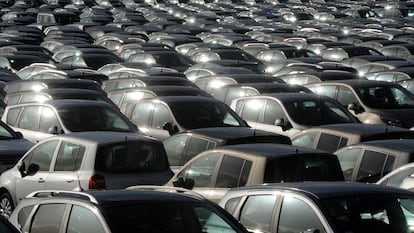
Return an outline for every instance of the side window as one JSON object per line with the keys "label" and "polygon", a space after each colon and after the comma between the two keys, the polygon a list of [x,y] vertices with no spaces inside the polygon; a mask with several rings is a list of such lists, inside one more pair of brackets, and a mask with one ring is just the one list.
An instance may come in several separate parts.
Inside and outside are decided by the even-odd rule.
{"label": "side window", "polygon": [[286,117],[283,110],[279,104],[272,100],[268,100],[265,107],[264,114],[263,123],[265,124],[269,124],[274,125],[277,118],[278,119],[285,119]]}
{"label": "side window", "polygon": [[7,98],[6,104],[10,106],[11,105],[18,104],[21,96],[20,94],[14,94],[12,95],[8,95]]}
{"label": "side window", "polygon": [[329,86],[325,85],[321,87],[318,87],[312,88],[312,91],[320,95],[323,95],[328,96],[332,98],[335,98],[336,92],[337,87],[335,86]]}
{"label": "side window", "polygon": [[189,178],[194,180],[194,187],[210,187],[212,184],[212,179],[216,169],[217,165],[219,162],[222,155],[221,153],[211,153],[197,159],[187,166],[177,177],[182,177],[185,179]]}
{"label": "side window", "polygon": [[229,223],[227,223],[225,219],[210,210],[200,206],[201,207],[195,207],[194,210],[195,214],[198,219],[201,226],[201,232],[210,233],[224,232],[227,233],[236,233],[236,232]]}
{"label": "side window", "polygon": [[7,124],[14,126],[16,126],[18,115],[21,109],[22,108],[13,108],[9,109],[6,121],[7,121]]}
{"label": "side window", "polygon": [[234,197],[236,198],[232,198],[228,200],[225,204],[224,209],[228,212],[232,214],[234,214],[234,212],[237,206],[242,198],[243,197]]}
{"label": "side window", "polygon": [[264,99],[251,99],[247,100],[242,111],[240,115],[243,119],[249,121],[257,122],[259,121],[259,117],[262,111],[265,101]]}
{"label": "side window", "polygon": [[339,160],[344,176],[345,180],[347,181],[351,181],[352,179],[354,170],[359,157],[361,153],[361,149],[355,148],[356,149],[352,149],[341,151],[342,152],[336,154]]}
{"label": "side window", "polygon": [[144,125],[149,126],[150,124],[150,117],[152,113],[154,108],[154,104],[152,103],[147,102],[145,103],[140,103],[136,105],[130,117],[131,121],[138,125]]}
{"label": "side window", "polygon": [[39,167],[37,171],[48,171],[50,166],[50,164],[58,142],[57,140],[53,140],[53,141],[46,142],[40,145],[35,148],[27,155],[23,161],[24,161],[26,168],[26,172],[28,168],[31,164],[33,164]]}
{"label": "side window", "polygon": [[345,87],[340,87],[338,91],[338,97],[337,99],[342,105],[347,106],[352,103],[358,103],[358,102],[357,98],[356,98],[354,93],[349,88]]}
{"label": "side window", "polygon": [[167,153],[168,159],[171,166],[179,166],[184,164],[186,159],[184,155],[184,150],[187,144],[187,142],[190,137],[186,135],[177,135],[177,136],[169,138],[163,142],[165,149]]}
{"label": "side window", "polygon": [[88,209],[84,207],[74,205],[71,211],[67,228],[66,233],[77,233],[81,232],[94,233],[103,233],[105,232],[104,228],[95,213]]}
{"label": "side window", "polygon": [[317,149],[329,152],[333,152],[347,144],[347,139],[334,135],[323,133],[322,133],[319,139],[316,149]]}
{"label": "side window", "polygon": [[43,107],[40,118],[39,127],[39,131],[47,133],[50,128],[55,126],[59,128],[58,126],[60,125],[57,118],[55,113],[51,108],[47,107]]}
{"label": "side window", "polygon": [[85,148],[79,145],[67,142],[63,142],[60,147],[56,160],[54,171],[75,171],[79,169],[84,155]]}
{"label": "side window", "polygon": [[159,129],[162,129],[164,124],[168,122],[171,122],[172,124],[172,120],[170,112],[169,112],[167,107],[162,104],[156,104],[154,111],[152,123],[152,127]]}
{"label": "side window", "polygon": [[20,231],[24,227],[27,220],[30,214],[33,209],[34,206],[33,205],[29,205],[29,206],[22,207],[18,213],[17,219]]}
{"label": "side window", "polygon": [[216,182],[216,187],[221,188],[231,188],[235,187],[244,186],[246,183],[249,175],[252,162],[241,158],[229,155],[224,155],[218,174]]}
{"label": "side window", "polygon": [[319,134],[320,133],[307,133],[296,137],[293,139],[292,140],[292,145],[304,147],[309,148],[313,148],[314,143],[316,139]]}
{"label": "side window", "polygon": [[255,195],[253,196],[249,196],[244,204],[240,214],[240,221],[243,225],[249,229],[254,230],[258,230],[261,232],[271,232],[271,225],[273,217],[273,210],[274,210],[277,198],[273,195]]}
{"label": "side window", "polygon": [[59,233],[62,220],[63,220],[64,212],[66,204],[46,204],[44,205],[40,205],[35,215],[29,232],[32,233]]}
{"label": "side window", "polygon": [[374,151],[366,150],[363,155],[360,166],[358,172],[356,181],[363,182],[375,182],[381,177],[383,173],[383,169],[385,165],[387,157],[387,155],[383,153]]}
{"label": "side window", "polygon": [[187,161],[194,157],[196,155],[208,149],[209,149],[209,145],[215,142],[212,142],[206,139],[195,137],[191,137],[191,138],[188,145],[185,157],[186,162]]}
{"label": "side window", "polygon": [[38,128],[38,122],[40,115],[41,111],[41,107],[39,106],[31,106],[29,107],[24,107],[24,108],[21,114],[20,120],[18,126],[20,128],[31,130],[37,130]]}
{"label": "side window", "polygon": [[292,197],[285,197],[282,204],[280,216],[279,218],[278,233],[304,232],[305,232],[309,229],[318,229],[320,233],[326,232],[320,220],[317,215],[311,207],[305,202],[299,199]]}

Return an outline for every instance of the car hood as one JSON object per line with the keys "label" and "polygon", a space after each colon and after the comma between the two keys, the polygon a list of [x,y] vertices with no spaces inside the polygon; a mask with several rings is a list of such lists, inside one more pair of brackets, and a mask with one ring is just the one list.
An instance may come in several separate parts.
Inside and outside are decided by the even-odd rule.
{"label": "car hood", "polygon": [[388,120],[391,124],[395,123],[400,126],[405,128],[409,128],[414,127],[414,116],[413,118],[414,112],[414,108],[410,109],[384,109],[372,111],[373,113],[377,113],[386,124]]}

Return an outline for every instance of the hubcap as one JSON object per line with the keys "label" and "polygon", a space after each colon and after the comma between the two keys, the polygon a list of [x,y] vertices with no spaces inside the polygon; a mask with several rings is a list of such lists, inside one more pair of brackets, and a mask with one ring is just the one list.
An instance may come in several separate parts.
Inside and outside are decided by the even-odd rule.
{"label": "hubcap", "polygon": [[3,198],[2,200],[1,198],[0,207],[0,214],[4,216],[9,217],[12,211],[12,207],[9,199],[5,198]]}

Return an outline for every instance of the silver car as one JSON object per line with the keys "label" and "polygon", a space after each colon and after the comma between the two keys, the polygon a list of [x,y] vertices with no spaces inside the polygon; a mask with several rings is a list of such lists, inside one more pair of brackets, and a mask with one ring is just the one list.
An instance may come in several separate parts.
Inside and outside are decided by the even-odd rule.
{"label": "silver car", "polygon": [[167,182],[173,175],[162,143],[152,138],[131,133],[115,132],[81,132],[51,137],[40,142],[30,149],[14,167],[4,172],[0,177],[0,212],[5,215],[9,215],[21,198],[34,191],[48,189],[73,190],[106,189],[119,189],[134,185],[146,184],[161,185]]}

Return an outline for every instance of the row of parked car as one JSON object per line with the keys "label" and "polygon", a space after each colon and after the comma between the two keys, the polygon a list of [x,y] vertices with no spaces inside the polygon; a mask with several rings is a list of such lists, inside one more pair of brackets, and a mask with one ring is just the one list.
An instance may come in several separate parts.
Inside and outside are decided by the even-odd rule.
{"label": "row of parked car", "polygon": [[364,2],[347,1],[245,0],[221,1],[179,0],[131,0],[69,1],[17,0],[0,2],[0,104],[0,232],[67,233],[170,232],[240,232],[409,233],[414,232],[413,185],[414,122],[410,114],[414,106],[414,97],[411,78],[413,74],[413,5],[409,2],[374,1]]}

